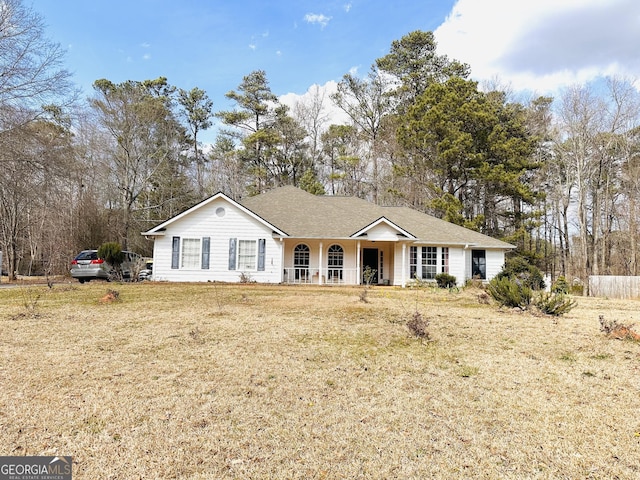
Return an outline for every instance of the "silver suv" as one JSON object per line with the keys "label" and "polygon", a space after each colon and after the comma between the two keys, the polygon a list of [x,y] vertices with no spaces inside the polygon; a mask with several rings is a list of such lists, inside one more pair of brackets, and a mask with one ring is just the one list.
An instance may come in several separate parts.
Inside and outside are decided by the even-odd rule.
{"label": "silver suv", "polygon": [[[97,250],[84,250],[77,255],[72,261],[70,271],[72,278],[77,278],[80,283],[88,282],[94,279],[102,279],[110,281],[115,277],[116,273],[112,266],[102,259],[98,257]],[[130,279],[135,271],[142,262],[142,257],[136,253],[123,250],[124,260],[121,266],[123,279]]]}

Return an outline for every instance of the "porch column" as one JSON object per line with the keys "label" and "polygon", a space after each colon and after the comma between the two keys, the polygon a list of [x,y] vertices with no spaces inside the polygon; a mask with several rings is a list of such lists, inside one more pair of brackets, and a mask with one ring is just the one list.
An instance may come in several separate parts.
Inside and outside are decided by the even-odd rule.
{"label": "porch column", "polygon": [[323,285],[323,244],[321,241],[319,244],[319,264],[318,271],[319,273],[318,278],[319,276],[318,281],[319,285]]}
{"label": "porch column", "polygon": [[361,283],[361,277],[360,270],[361,268],[360,261],[361,243],[359,239],[357,242],[356,267],[356,285],[360,285]]}
{"label": "porch column", "polygon": [[280,236],[280,245],[279,243],[280,249],[279,247],[280,253],[280,279],[281,283],[285,282],[285,279],[288,284],[288,278],[284,278],[286,277],[285,272],[285,249],[284,238]]}
{"label": "porch column", "polygon": [[404,242],[402,245],[402,255],[401,276],[401,286],[404,288],[406,285],[406,245]]}

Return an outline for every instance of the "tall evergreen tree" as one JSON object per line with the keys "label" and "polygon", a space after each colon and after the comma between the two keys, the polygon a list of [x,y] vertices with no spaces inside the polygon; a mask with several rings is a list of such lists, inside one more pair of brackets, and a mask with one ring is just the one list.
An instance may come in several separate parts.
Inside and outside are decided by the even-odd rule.
{"label": "tall evergreen tree", "polygon": [[188,130],[190,134],[189,139],[192,144],[193,150],[193,161],[196,171],[196,181],[197,195],[202,198],[204,194],[204,165],[206,160],[199,148],[198,133],[211,127],[213,114],[212,110],[213,103],[204,91],[196,87],[188,91],[181,89],[178,90],[178,102],[182,107]]}
{"label": "tall evergreen tree", "polygon": [[273,122],[274,106],[277,102],[277,97],[270,89],[265,71],[257,70],[244,77],[237,91],[231,91],[226,94],[227,98],[235,102],[236,106],[234,110],[220,112],[216,114],[231,130],[227,129],[224,133],[230,137],[240,140],[243,145],[242,157],[248,166],[248,170],[253,178],[253,193],[260,193],[268,189],[268,174],[266,162],[266,153],[273,138],[266,130]]}
{"label": "tall evergreen tree", "polygon": [[486,95],[478,90],[476,82],[453,77],[443,83],[432,83],[402,118],[398,140],[414,161],[412,165],[417,174],[423,169],[431,174],[432,203],[439,215],[460,222],[489,234],[499,236],[517,231],[523,221],[523,204],[533,203],[536,193],[527,182],[531,171],[539,167],[532,159],[534,142],[525,129],[523,110],[516,105],[505,104],[502,95]]}
{"label": "tall evergreen tree", "polygon": [[441,83],[454,76],[467,78],[470,72],[469,66],[458,61],[449,59],[446,55],[437,54],[437,44],[433,32],[417,30],[409,33],[398,40],[393,40],[389,53],[375,61],[379,70],[394,78],[396,88],[394,93],[401,111],[405,111],[427,88],[432,83]]}

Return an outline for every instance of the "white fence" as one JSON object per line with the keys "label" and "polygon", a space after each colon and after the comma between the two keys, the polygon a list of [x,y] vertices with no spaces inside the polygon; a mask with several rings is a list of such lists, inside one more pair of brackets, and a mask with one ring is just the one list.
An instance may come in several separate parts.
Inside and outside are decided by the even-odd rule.
{"label": "white fence", "polygon": [[640,298],[640,277],[636,276],[589,276],[589,296],[625,299],[631,299]]}

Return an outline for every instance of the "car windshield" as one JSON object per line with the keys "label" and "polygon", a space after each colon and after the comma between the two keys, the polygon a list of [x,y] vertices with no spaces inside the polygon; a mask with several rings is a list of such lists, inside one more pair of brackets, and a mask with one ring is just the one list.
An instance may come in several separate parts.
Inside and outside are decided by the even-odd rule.
{"label": "car windshield", "polygon": [[96,260],[98,259],[97,252],[95,251],[84,251],[77,255],[78,256],[74,259],[77,260]]}

